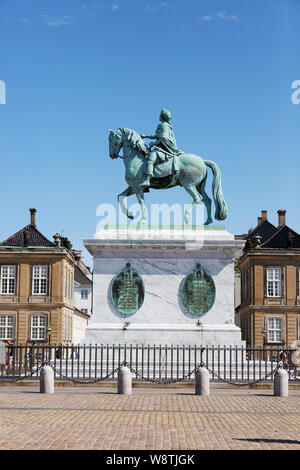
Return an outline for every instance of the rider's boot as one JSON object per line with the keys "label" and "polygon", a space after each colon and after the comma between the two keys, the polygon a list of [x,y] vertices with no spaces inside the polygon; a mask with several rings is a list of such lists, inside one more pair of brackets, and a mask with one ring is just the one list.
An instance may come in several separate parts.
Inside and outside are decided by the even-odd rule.
{"label": "rider's boot", "polygon": [[151,175],[149,174],[147,174],[145,178],[141,183],[141,186],[148,187],[150,186],[150,179]]}

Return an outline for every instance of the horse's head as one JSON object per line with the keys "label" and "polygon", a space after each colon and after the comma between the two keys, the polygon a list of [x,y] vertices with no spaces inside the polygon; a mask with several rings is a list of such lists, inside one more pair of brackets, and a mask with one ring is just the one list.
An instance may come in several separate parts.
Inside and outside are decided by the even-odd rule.
{"label": "horse's head", "polygon": [[112,159],[114,159],[118,158],[119,151],[121,150],[123,144],[122,143],[122,136],[118,130],[110,130],[109,139],[109,154]]}

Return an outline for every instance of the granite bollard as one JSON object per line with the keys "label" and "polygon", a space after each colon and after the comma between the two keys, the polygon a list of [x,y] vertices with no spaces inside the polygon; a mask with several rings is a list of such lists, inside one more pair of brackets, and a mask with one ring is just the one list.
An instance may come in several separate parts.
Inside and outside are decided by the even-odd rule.
{"label": "granite bollard", "polygon": [[289,378],[288,373],[285,369],[279,368],[276,372],[274,378],[274,396],[288,397],[288,380]]}
{"label": "granite bollard", "polygon": [[131,372],[129,368],[125,366],[122,366],[119,371],[118,376],[118,394],[122,394],[129,395],[132,393],[132,376]]}
{"label": "granite bollard", "polygon": [[203,365],[196,370],[195,377],[195,394],[198,395],[208,395],[210,394],[209,373],[209,372]]}
{"label": "granite bollard", "polygon": [[51,366],[45,366],[41,368],[40,379],[40,393],[43,393],[50,394],[54,393],[54,372]]}

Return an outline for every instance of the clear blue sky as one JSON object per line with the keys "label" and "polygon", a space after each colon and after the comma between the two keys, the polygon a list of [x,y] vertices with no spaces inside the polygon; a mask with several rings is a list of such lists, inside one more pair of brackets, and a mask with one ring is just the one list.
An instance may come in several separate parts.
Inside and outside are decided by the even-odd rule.
{"label": "clear blue sky", "polygon": [[[217,162],[222,170],[224,194],[230,209],[225,228],[233,233],[245,233],[256,221],[261,209],[268,209],[271,222],[277,223],[277,209],[287,209],[287,224],[300,233],[299,205],[300,105],[291,104],[292,82],[300,79],[300,2],[296,0],[6,0],[0,0],[0,38],[1,48],[0,77],[7,85],[7,105],[0,105],[1,202],[0,209],[0,240],[4,239],[28,223],[30,207],[37,207],[38,228],[48,237],[61,230],[71,239],[75,248],[83,249],[81,239],[93,236],[97,225],[96,208],[101,203],[115,202],[117,194],[125,188],[123,163],[108,158],[108,128],[128,127],[143,133],[151,133],[155,130],[161,107],[171,109],[178,147]],[[189,202],[189,198],[180,187],[166,192],[151,191],[146,197],[147,202]]]}

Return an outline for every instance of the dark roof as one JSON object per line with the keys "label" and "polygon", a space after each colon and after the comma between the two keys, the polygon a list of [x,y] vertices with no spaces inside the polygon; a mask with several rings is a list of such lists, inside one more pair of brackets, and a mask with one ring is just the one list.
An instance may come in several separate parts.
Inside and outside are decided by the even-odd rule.
{"label": "dark roof", "polygon": [[258,224],[254,229],[249,231],[248,234],[242,236],[246,241],[244,248],[244,253],[250,249],[282,249],[286,250],[291,249],[300,249],[300,235],[285,225],[278,227],[276,227],[272,224],[266,220],[265,220]]}
{"label": "dark roof", "polygon": [[88,277],[87,276],[77,264],[75,267],[74,274],[74,278],[79,284],[84,285],[92,285],[92,282],[90,278]]}
{"label": "dark roof", "polygon": [[288,226],[284,225],[277,229],[275,234],[269,238],[266,242],[261,245],[261,248],[294,249],[300,249],[300,235],[292,230]]}
{"label": "dark roof", "polygon": [[251,242],[257,234],[258,235],[262,237],[262,243],[264,243],[265,242],[277,232],[277,228],[267,220],[264,220],[259,224],[244,237]]}
{"label": "dark roof", "polygon": [[44,235],[39,232],[35,226],[29,224],[18,232],[11,236],[6,240],[1,243],[0,242],[0,246],[21,247],[55,247],[55,244],[47,239]]}

